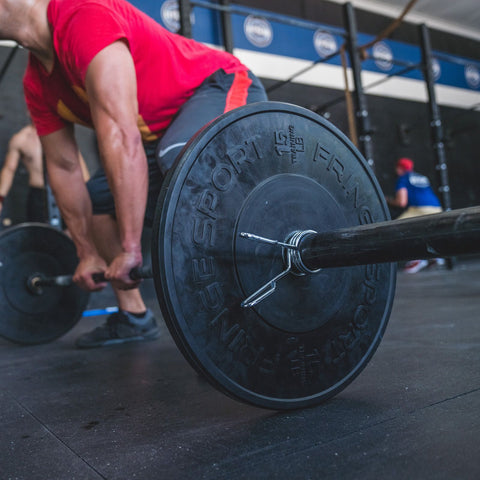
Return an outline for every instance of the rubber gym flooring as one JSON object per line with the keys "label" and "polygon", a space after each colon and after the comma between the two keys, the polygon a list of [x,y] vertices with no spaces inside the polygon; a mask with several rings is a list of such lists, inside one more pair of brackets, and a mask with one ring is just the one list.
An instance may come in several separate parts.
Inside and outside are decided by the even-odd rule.
{"label": "rubber gym flooring", "polygon": [[[359,479],[480,479],[480,260],[471,258],[457,262],[455,270],[428,270],[414,275],[398,274],[397,294],[386,334],[372,360],[356,380],[340,394],[318,407],[286,413],[278,413],[242,404],[218,392],[194,372],[181,355],[161,321],[163,335],[157,341],[85,351],[74,349],[74,339],[103,321],[102,317],[84,319],[60,340],[44,345],[22,348],[0,339],[0,479],[50,480],[61,479]],[[113,302],[111,290],[91,296],[90,307],[105,307]],[[152,283],[148,280],[143,287],[149,304],[160,315]]]}

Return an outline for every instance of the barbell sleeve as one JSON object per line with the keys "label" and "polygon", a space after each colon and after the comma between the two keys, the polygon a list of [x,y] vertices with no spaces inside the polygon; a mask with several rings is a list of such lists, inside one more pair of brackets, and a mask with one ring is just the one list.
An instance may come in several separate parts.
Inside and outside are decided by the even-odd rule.
{"label": "barbell sleeve", "polygon": [[298,249],[303,264],[310,270],[316,270],[322,268],[393,262],[406,260],[450,257],[468,254],[480,253],[480,206],[466,208],[412,218],[388,221],[337,230],[332,232],[310,233],[303,236]]}

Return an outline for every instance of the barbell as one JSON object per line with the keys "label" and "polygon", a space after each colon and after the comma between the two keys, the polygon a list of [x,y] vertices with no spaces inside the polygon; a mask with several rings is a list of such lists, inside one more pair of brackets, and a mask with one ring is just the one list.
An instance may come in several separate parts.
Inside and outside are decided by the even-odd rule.
{"label": "barbell", "polygon": [[[412,219],[391,221],[378,181],[360,153],[342,133],[324,119],[298,106],[275,102],[252,104],[226,113],[205,127],[190,141],[166,177],[157,204],[152,234],[152,264],[136,274],[153,278],[161,310],[170,333],[187,360],[217,388],[236,399],[265,408],[290,409],[316,405],[341,391],[364,369],[382,339],[393,304],[397,261],[418,258],[445,257],[480,251],[480,206]],[[72,241],[62,233],[46,225],[26,224],[4,231],[0,237],[0,335],[15,342],[35,344],[57,339],[76,324],[88,300],[88,295],[73,284],[71,275],[78,261]]]}

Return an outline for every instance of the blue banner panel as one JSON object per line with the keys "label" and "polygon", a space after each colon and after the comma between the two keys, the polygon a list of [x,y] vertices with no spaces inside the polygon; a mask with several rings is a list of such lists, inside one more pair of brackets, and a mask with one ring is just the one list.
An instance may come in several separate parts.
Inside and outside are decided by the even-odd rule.
{"label": "blue banner panel", "polygon": [[[234,44],[235,48],[282,56],[314,62],[337,51],[344,42],[342,30],[318,23],[304,21],[285,16],[269,12],[232,5],[233,11],[231,15]],[[419,46],[386,39],[368,49],[369,57],[362,65],[363,70],[392,76],[399,72],[401,77],[423,80],[422,71],[417,68],[404,73],[407,65],[419,65],[421,61],[421,51]],[[480,62],[469,59],[444,54],[440,52],[434,52],[434,74],[436,83],[468,90],[480,91]],[[193,7],[191,16],[193,35],[196,40],[218,46],[222,46],[221,23],[221,14],[217,11],[203,7]],[[179,25],[178,5],[176,0],[151,1],[145,0],[135,0],[131,2],[172,32],[178,31]],[[372,35],[358,34],[358,45],[365,45],[373,39]],[[342,65],[338,55],[324,62],[333,65]],[[293,19],[299,24],[289,24]]]}

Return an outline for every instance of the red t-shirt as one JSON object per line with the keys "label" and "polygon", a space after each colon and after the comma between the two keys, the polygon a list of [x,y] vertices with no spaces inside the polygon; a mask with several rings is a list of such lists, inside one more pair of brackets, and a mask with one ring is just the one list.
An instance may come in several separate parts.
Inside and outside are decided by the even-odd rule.
{"label": "red t-shirt", "polygon": [[230,73],[248,70],[233,55],[212,49],[193,40],[171,33],[145,14],[124,0],[50,0],[47,13],[52,35],[56,57],[53,71],[48,73],[34,55],[30,54],[24,81],[26,101],[39,136],[55,132],[70,123],[78,123],[92,127],[90,111],[85,85],[85,78],[88,66],[97,53],[115,41],[124,40],[130,49],[136,69],[139,112],[138,124],[144,141],[151,141],[161,136],[182,104],[191,96],[196,88],[211,74],[221,68]]}

